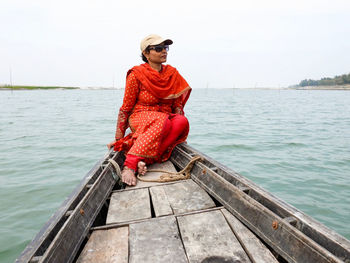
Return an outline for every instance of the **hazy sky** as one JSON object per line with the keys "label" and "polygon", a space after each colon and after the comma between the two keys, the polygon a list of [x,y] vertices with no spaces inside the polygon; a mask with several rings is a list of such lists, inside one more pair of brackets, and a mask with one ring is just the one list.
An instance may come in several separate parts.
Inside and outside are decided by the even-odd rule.
{"label": "hazy sky", "polygon": [[174,42],[169,51],[168,63],[176,67],[193,88],[214,88],[275,87],[293,85],[306,78],[318,79],[327,76],[331,77],[350,72],[350,0],[254,0],[228,1],[221,0],[201,1],[181,0],[174,1],[94,0],[75,1],[71,0],[0,0],[0,84],[9,84],[11,70],[13,84],[41,85],[122,87],[125,82],[126,71],[134,65],[141,63],[139,45],[142,38],[151,33],[171,38]]}

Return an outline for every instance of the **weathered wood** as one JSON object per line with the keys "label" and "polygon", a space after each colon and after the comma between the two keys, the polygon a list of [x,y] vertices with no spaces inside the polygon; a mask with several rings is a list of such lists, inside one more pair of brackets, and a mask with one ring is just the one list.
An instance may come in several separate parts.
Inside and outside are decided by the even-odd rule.
{"label": "weathered wood", "polygon": [[[196,162],[192,170],[192,179],[200,185],[223,205],[241,221],[283,257],[290,262],[342,262],[340,259],[308,237],[291,225],[283,221],[284,220],[264,206],[216,173],[202,163]],[[191,156],[178,147],[172,160],[180,168],[185,166],[189,161]],[[277,228],[272,227],[273,223],[277,223]],[[219,168],[221,165],[214,165]]]}
{"label": "weathered wood", "polygon": [[90,237],[88,241],[76,262],[79,263],[93,263],[97,262],[102,263],[128,263],[128,236],[129,232],[128,227],[122,227],[108,230],[104,230],[94,231]]}
{"label": "weathered wood", "polygon": [[[143,219],[128,221],[120,223],[114,223],[101,226],[93,227],[90,229],[91,231],[100,230],[104,230],[121,227],[124,226],[128,226],[131,224],[139,223],[147,221],[157,220],[158,218],[159,217],[155,217],[153,218]],[[223,206],[219,206],[221,207],[217,207],[206,209],[193,211],[180,214],[180,216],[184,215],[188,215],[206,212],[218,210],[220,210],[224,208]],[[165,216],[161,216],[164,218],[165,217],[175,217],[175,215],[169,215]]]}
{"label": "weathered wood", "polygon": [[134,220],[140,219],[151,218],[150,199],[148,189],[135,189],[137,190],[114,193],[111,197],[106,223],[108,224],[112,223],[116,223]]}
{"label": "weathered wood", "polygon": [[[136,188],[129,187],[126,187],[128,188],[113,190],[111,193],[113,194],[119,192],[131,191],[135,190]],[[179,181],[174,181],[170,182],[165,182],[158,185],[154,185],[157,186],[158,186],[162,185],[160,186],[168,185],[172,184],[179,183]],[[141,186],[143,187],[138,187],[137,189],[147,189],[145,188],[149,189],[151,187],[147,186]]]}
{"label": "weathered wood", "polygon": [[173,216],[169,217],[165,217],[159,218],[145,222],[130,225],[129,230],[130,228],[129,240],[130,250],[129,263],[137,263],[141,262],[146,263],[167,263],[172,262],[185,263],[187,260],[179,234],[175,218]]}
{"label": "weathered wood", "polygon": [[165,192],[169,202],[174,214],[181,214],[186,212],[215,207],[215,204],[208,194],[200,187],[196,183],[191,180],[185,180],[175,184],[163,186]]}
{"label": "weathered wood", "polygon": [[[343,237],[271,194],[235,172],[195,150],[186,144],[177,147],[173,153],[172,160],[178,168],[183,168],[193,155],[201,155],[203,161],[196,163],[192,171],[193,179],[231,212],[277,252],[290,262],[331,262],[350,261],[350,242]],[[93,220],[100,211],[106,197],[111,191],[115,182],[110,180],[112,167],[105,162],[109,158],[113,158],[121,164],[123,154],[109,152],[102,161],[99,161],[70,196],[22,253],[20,257],[16,262],[71,262],[75,257],[92,224]],[[194,211],[184,213],[199,213]],[[212,167],[216,171],[210,171]],[[92,185],[90,190],[88,185]]]}
{"label": "weathered wood", "polygon": [[295,217],[287,217],[282,219],[284,220],[284,221],[294,226],[295,227],[297,225],[298,221]]}
{"label": "weathered wood", "polygon": [[90,228],[105,202],[115,183],[113,175],[109,169],[106,167],[100,176],[93,185],[67,220],[43,255],[41,262],[68,263],[73,261],[78,250],[79,250],[80,246],[88,233]]}
{"label": "weathered wood", "polygon": [[35,263],[39,262],[42,258],[42,256],[35,256],[37,257],[33,257],[29,262],[31,263]]}
{"label": "weathered wood", "polygon": [[173,212],[169,202],[166,194],[163,187],[161,186],[150,187],[150,193],[152,200],[154,210],[156,217],[173,214]]}
{"label": "weathered wood", "polygon": [[74,210],[70,210],[66,212],[65,216],[68,217],[72,214]]}
{"label": "weathered wood", "polygon": [[[201,156],[203,160],[202,163],[207,167],[218,167],[217,174],[218,174],[233,185],[238,186],[242,185],[250,188],[249,195],[251,197],[273,212],[278,216],[282,218],[290,217],[294,217],[298,220],[295,228],[327,250],[343,261],[350,260],[350,241],[309,216],[258,186],[246,178],[227,167],[209,157],[204,154],[199,152],[187,144],[182,144],[177,146],[173,152],[171,160],[182,169],[184,167],[193,154]],[[203,172],[204,166],[199,166],[201,170],[196,172]],[[187,154],[188,158],[183,158]],[[181,166],[180,164],[182,160],[183,164]],[[193,170],[197,170],[195,166]],[[308,246],[306,242],[304,246]]]}
{"label": "weathered wood", "polygon": [[222,212],[227,221],[240,243],[249,257],[253,263],[278,263],[277,259],[273,255],[269,249],[246,227],[235,217],[225,209],[221,209]]}
{"label": "weathered wood", "polygon": [[[34,257],[41,257],[50,245],[61,228],[65,223],[68,218],[66,216],[67,211],[74,209],[88,192],[86,185],[89,184],[94,183],[101,174],[102,170],[101,166],[103,162],[109,158],[113,158],[115,161],[122,154],[118,153],[115,153],[110,150],[96,163],[81,181],[79,184],[65,200],[55,213],[41,229],[37,235],[34,238],[27,246],[16,261],[17,263],[28,262]],[[113,188],[114,182],[112,186]]]}
{"label": "weathered wood", "polygon": [[251,262],[243,249],[228,225],[224,217],[220,211],[214,211],[208,212],[184,216],[178,216],[177,218],[182,238],[188,258],[190,263],[205,262]]}
{"label": "weathered wood", "polygon": [[[153,172],[150,170],[163,170],[171,172],[176,172],[176,170],[174,166],[171,161],[165,161],[167,162],[159,163],[155,163],[151,165],[148,167],[146,168],[150,171],[143,176],[142,175],[142,179],[149,180],[154,180],[159,179],[160,176],[165,173],[159,172]],[[146,182],[139,180],[138,180],[136,186],[126,186],[127,189],[130,188],[136,189],[137,188],[154,186],[155,185],[160,185],[163,183],[155,182]]]}

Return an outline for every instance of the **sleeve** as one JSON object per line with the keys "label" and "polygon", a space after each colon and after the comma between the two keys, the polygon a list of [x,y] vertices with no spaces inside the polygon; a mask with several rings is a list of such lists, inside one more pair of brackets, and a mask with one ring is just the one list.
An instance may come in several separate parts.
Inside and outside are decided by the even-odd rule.
{"label": "sleeve", "polygon": [[130,115],[136,103],[139,92],[139,81],[138,81],[133,73],[130,73],[127,78],[126,83],[124,96],[123,100],[123,104],[119,110],[118,118],[116,126],[116,130],[115,139],[118,140],[124,137],[125,132],[128,127],[128,118]]}
{"label": "sleeve", "polygon": [[184,115],[183,107],[182,103],[183,99],[181,95],[180,97],[176,98],[173,103],[172,107],[173,113],[177,114]]}

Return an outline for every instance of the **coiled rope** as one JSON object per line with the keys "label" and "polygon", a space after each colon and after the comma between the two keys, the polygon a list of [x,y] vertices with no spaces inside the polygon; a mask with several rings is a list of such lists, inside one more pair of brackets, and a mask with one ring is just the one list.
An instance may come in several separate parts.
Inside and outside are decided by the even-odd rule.
{"label": "coiled rope", "polygon": [[154,169],[147,171],[150,172],[158,172],[165,173],[160,176],[159,179],[145,179],[141,177],[143,176],[137,175],[137,177],[140,181],[149,182],[158,182],[162,183],[165,182],[169,182],[181,180],[190,179],[191,175],[191,171],[195,162],[198,160],[202,160],[200,156],[194,156],[189,162],[181,171],[177,172],[171,172],[164,170],[158,169]]}

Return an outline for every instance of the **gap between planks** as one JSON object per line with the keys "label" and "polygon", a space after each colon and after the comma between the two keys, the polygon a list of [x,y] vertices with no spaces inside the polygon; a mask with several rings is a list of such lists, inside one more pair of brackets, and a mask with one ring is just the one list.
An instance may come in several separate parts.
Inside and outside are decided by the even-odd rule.
{"label": "gap between planks", "polygon": [[111,194],[117,193],[120,192],[136,190],[141,189],[153,187],[163,186],[166,185],[170,185],[179,183],[188,181],[192,180],[193,181],[192,179],[185,179],[187,180],[182,180],[171,182],[163,182],[165,183],[150,186],[146,186],[137,188],[131,188],[133,187],[117,190],[112,191]]}
{"label": "gap between planks", "polygon": [[213,211],[223,209],[224,207],[222,206],[218,206],[220,207],[216,207],[207,209],[193,211],[180,214],[176,215],[168,215],[164,216],[156,217],[145,219],[133,220],[119,223],[115,223],[107,224],[102,226],[98,226],[90,228],[90,231],[100,230],[104,230],[121,227],[130,225],[131,224],[140,223],[151,220],[155,220],[159,218],[170,217],[175,217],[175,218],[184,216],[189,215],[196,214]]}

